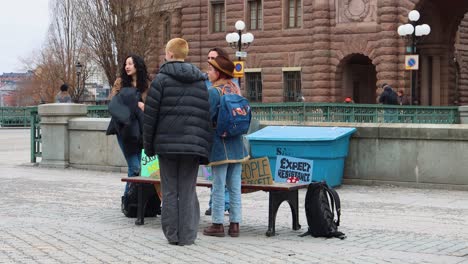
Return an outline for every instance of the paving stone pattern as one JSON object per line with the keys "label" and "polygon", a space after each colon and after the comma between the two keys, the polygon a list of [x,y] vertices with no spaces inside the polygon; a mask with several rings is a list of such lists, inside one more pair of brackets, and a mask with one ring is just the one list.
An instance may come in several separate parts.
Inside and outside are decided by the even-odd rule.
{"label": "paving stone pattern", "polygon": [[[219,238],[202,236],[202,229],[210,223],[210,217],[202,215],[196,245],[182,247],[169,245],[161,232],[160,218],[145,218],[145,226],[134,226],[134,219],[125,218],[120,211],[120,198],[124,185],[119,179],[125,174],[96,171],[69,169],[47,169],[28,165],[29,155],[29,135],[27,131],[0,129],[0,263],[464,263],[468,263],[468,192],[446,190],[414,189],[391,186],[361,186],[345,185],[338,188],[342,203],[343,213],[341,230],[348,236],[346,240],[305,237],[297,236],[306,231],[307,225],[304,210],[305,191],[300,191],[300,222],[303,229],[296,231],[291,230],[292,219],[287,204],[283,204],[278,213],[276,226],[278,235],[274,237],[266,237],[268,208],[268,194],[262,191],[243,195],[243,219],[240,238]],[[199,187],[198,192],[202,214],[207,207],[210,189]]]}

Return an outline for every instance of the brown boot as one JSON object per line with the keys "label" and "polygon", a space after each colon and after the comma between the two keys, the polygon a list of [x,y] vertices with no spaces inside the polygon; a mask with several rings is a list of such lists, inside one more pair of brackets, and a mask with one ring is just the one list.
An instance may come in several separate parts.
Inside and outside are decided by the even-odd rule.
{"label": "brown boot", "polygon": [[214,223],[210,226],[205,228],[203,232],[203,234],[207,236],[224,237],[225,235],[224,231],[224,227],[223,224],[214,224]]}
{"label": "brown boot", "polygon": [[232,237],[238,237],[240,232],[239,229],[239,223],[233,223],[231,222],[229,227],[228,234]]}

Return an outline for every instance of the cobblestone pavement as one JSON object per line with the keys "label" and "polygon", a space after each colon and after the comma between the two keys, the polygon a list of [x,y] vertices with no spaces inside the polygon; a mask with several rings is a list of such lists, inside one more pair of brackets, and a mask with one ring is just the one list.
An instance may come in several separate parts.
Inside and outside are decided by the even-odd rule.
{"label": "cobblestone pavement", "polygon": [[[169,245],[163,235],[160,224],[160,218],[145,218],[145,226],[134,226],[134,219],[128,219],[121,214],[119,201],[124,185],[119,178],[126,175],[118,173],[69,169],[63,170],[29,166],[29,134],[23,130],[0,129],[0,263],[464,263],[468,263],[468,192],[444,190],[414,189],[390,186],[362,186],[344,185],[338,189],[342,202],[342,224],[339,229],[348,235],[346,240],[305,237],[298,237],[307,227],[304,211],[304,191],[300,192],[301,208],[300,222],[303,229],[296,231],[291,230],[292,219],[286,203],[282,205],[278,213],[276,226],[278,235],[274,237],[266,237],[268,208],[268,194],[261,191],[243,195],[243,219],[240,238],[219,238],[202,236],[202,229],[210,223],[210,217],[202,215],[199,235],[195,245],[182,247]],[[209,197],[209,190],[201,187],[198,191],[202,212],[206,209]]]}

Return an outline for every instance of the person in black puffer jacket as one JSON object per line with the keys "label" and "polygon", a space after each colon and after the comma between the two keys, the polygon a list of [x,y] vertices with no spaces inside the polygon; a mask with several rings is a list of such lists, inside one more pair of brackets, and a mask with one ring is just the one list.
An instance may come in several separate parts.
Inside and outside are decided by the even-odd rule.
{"label": "person in black puffer jacket", "polygon": [[196,181],[199,164],[207,164],[211,148],[212,134],[209,109],[208,92],[205,85],[203,73],[195,66],[184,61],[188,53],[188,44],[183,38],[170,39],[166,46],[166,62],[160,67],[160,71],[152,82],[145,104],[143,134],[145,155],[152,156],[157,154],[159,159],[162,185],[162,196],[163,204],[161,218],[162,229],[170,244],[187,245],[193,244],[197,236],[200,213],[199,203],[196,192]]}
{"label": "person in black puffer jacket", "polygon": [[398,96],[397,94],[390,85],[386,84],[383,84],[382,87],[384,90],[380,96],[379,101],[380,103],[390,105],[398,105]]}
{"label": "person in black puffer jacket", "polygon": [[[381,103],[387,105],[398,105],[398,98],[397,94],[390,85],[389,85],[385,83],[381,86],[384,90],[380,96],[379,101]],[[385,108],[384,111],[384,122],[389,123],[397,122],[397,120],[396,116],[397,112],[396,109],[390,108]]]}

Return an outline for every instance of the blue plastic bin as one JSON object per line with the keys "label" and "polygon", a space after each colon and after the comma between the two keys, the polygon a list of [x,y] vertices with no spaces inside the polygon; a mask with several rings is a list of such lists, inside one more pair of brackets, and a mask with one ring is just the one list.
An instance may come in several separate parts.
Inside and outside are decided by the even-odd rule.
{"label": "blue plastic bin", "polygon": [[320,181],[324,180],[331,186],[339,186],[342,182],[344,167],[344,162],[348,153],[350,136],[356,131],[356,128],[342,127],[310,127],[288,126],[268,126],[254,133],[247,135],[251,149],[251,154],[253,158],[268,157],[273,174],[275,174],[276,162],[277,155],[287,156],[304,159],[313,160],[312,177],[311,181]]}

